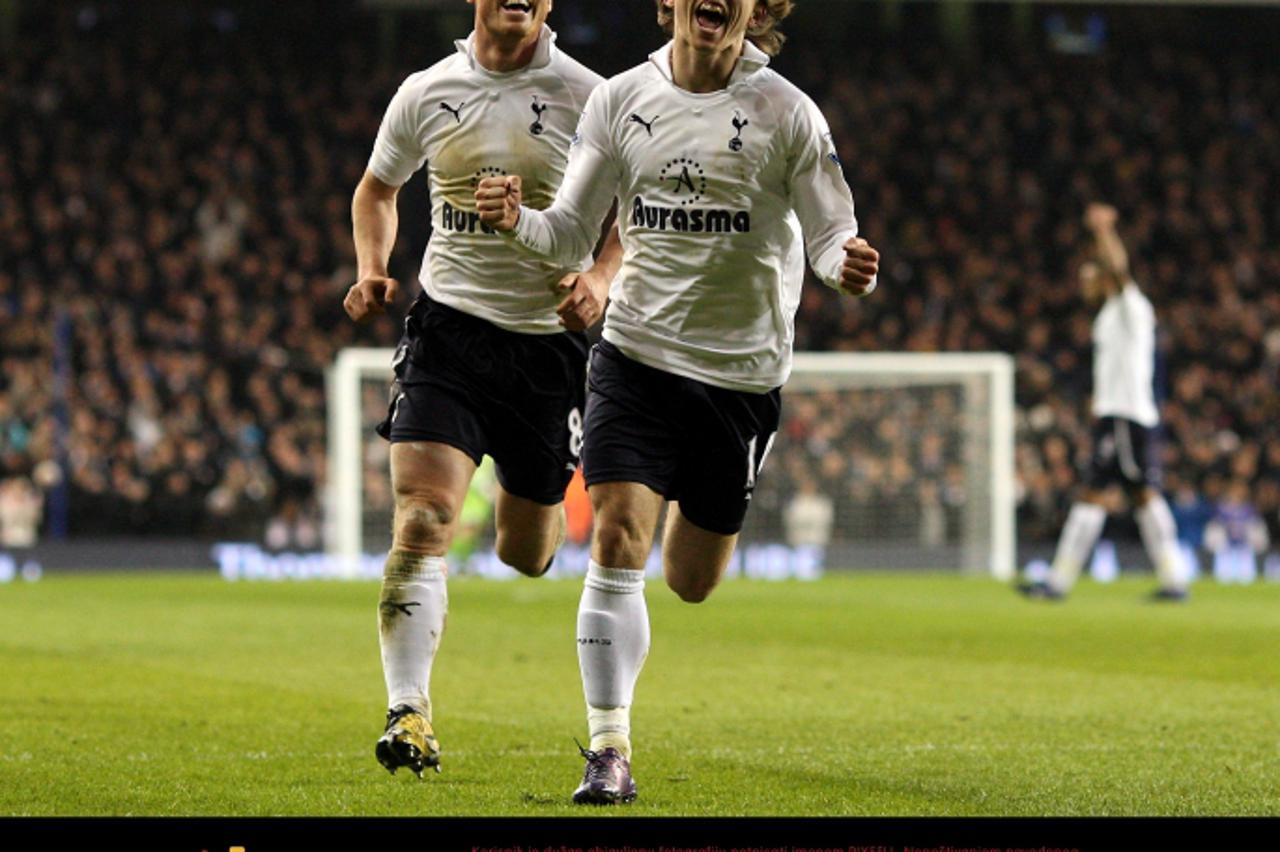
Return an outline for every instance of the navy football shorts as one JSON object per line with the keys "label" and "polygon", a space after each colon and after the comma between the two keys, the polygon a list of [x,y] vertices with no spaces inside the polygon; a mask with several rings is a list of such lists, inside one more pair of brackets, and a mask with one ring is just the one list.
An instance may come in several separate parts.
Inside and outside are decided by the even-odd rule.
{"label": "navy football shorts", "polygon": [[1093,451],[1087,481],[1090,489],[1099,490],[1118,484],[1129,490],[1148,486],[1159,489],[1161,481],[1160,468],[1156,451],[1156,429],[1148,428],[1124,418],[1108,416],[1097,419],[1093,428]]}
{"label": "navy football shorts", "polygon": [[478,465],[485,453],[494,458],[498,480],[507,492],[547,506],[560,503],[575,470],[582,445],[587,340],[581,332],[534,335],[509,331],[419,294],[410,310],[395,358],[395,372],[387,418],[377,428],[378,434],[394,443],[427,441],[450,445],[468,454]]}
{"label": "navy football shorts", "polygon": [[683,515],[698,527],[728,536],[740,531],[760,471],[779,426],[781,411],[780,388],[761,394],[724,389],[647,366],[627,357],[608,341],[600,341],[592,351],[588,382],[583,470],[587,486],[609,482],[638,482],[677,502]]}

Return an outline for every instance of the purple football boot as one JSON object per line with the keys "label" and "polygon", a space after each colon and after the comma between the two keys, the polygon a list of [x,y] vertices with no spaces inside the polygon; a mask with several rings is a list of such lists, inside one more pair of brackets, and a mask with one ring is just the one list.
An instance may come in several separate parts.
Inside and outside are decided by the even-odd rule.
{"label": "purple football boot", "polygon": [[617,749],[611,747],[599,752],[590,751],[579,745],[580,753],[587,761],[582,782],[573,794],[573,802],[577,804],[595,804],[600,805],[633,802],[637,796],[636,785],[631,777],[629,763]]}

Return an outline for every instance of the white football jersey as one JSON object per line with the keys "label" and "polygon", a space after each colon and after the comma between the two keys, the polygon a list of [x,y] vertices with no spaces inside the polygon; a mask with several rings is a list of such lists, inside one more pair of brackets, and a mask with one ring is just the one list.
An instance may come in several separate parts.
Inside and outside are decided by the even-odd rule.
{"label": "white football jersey", "polygon": [[1095,320],[1092,331],[1094,346],[1094,383],[1092,411],[1094,417],[1114,416],[1124,418],[1149,428],[1158,425],[1159,417],[1154,398],[1155,318],[1154,309],[1135,282],[1130,281],[1117,293],[1108,298]]}
{"label": "white football jersey", "polygon": [[404,81],[385,113],[368,167],[377,178],[392,186],[402,186],[426,161],[432,205],[432,232],[421,267],[420,283],[431,298],[512,331],[540,334],[562,332],[554,309],[563,297],[555,289],[563,275],[590,265],[592,247],[565,261],[540,260],[480,224],[473,195],[480,178],[519,173],[531,207],[549,207],[564,175],[571,139],[587,97],[604,79],[555,48],[555,34],[544,26],[534,58],[527,67],[508,73],[489,72],[474,58],[474,35],[456,43],[457,53]]}
{"label": "white football jersey", "polygon": [[575,139],[567,173],[553,207],[541,213],[522,209],[514,238],[533,250],[564,262],[590,248],[615,197],[625,260],[611,289],[603,336],[628,356],[649,366],[725,388],[762,393],[784,384],[791,371],[794,322],[804,275],[805,249],[815,273],[830,286],[838,286],[846,241],[858,234],[854,206],[827,124],[810,98],[767,66],[768,56],[748,42],[726,89],[701,95],[676,87],[670,67],[671,44],[651,55],[649,61],[606,82],[592,93]]}

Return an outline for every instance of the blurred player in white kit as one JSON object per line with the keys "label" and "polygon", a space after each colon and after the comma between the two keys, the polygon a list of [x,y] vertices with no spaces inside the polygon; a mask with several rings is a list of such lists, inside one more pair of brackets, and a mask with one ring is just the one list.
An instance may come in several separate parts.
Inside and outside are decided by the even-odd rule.
{"label": "blurred player in white kit", "polygon": [[1185,601],[1189,578],[1180,558],[1174,517],[1160,489],[1160,466],[1155,452],[1159,415],[1154,396],[1156,325],[1154,309],[1130,274],[1127,253],[1117,231],[1117,210],[1109,205],[1095,203],[1088,206],[1083,222],[1093,238],[1092,257],[1080,267],[1079,276],[1085,302],[1100,309],[1093,325],[1093,452],[1087,484],[1071,510],[1059,540],[1049,579],[1021,584],[1018,589],[1031,598],[1064,600],[1074,585],[1106,522],[1106,489],[1119,484],[1129,497],[1145,548],[1156,570],[1159,586],[1151,598],[1158,601]]}

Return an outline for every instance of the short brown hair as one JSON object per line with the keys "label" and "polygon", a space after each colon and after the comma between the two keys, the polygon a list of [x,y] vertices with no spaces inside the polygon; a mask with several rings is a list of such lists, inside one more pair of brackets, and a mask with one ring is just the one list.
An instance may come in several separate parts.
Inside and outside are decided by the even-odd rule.
{"label": "short brown hair", "polygon": [[[753,44],[770,56],[776,56],[780,51],[787,37],[777,29],[780,22],[792,13],[796,0],[757,0],[757,4],[764,3],[768,9],[765,21],[760,27],[748,27],[747,37]],[[673,35],[673,14],[666,6],[663,0],[655,0],[657,8],[657,20],[659,25],[669,37]]]}

